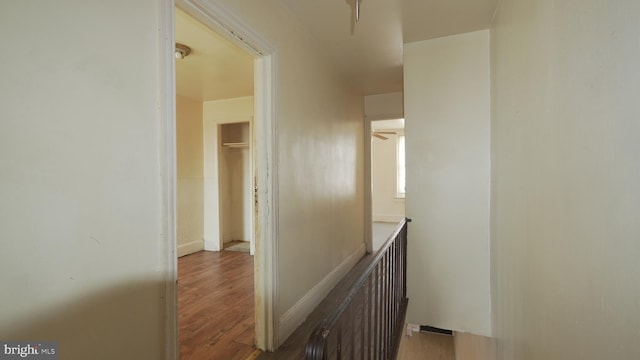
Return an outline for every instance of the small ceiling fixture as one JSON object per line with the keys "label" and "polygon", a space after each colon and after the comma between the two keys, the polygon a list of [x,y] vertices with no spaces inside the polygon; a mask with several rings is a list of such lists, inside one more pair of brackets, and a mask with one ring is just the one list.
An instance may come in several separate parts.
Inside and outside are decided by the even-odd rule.
{"label": "small ceiling fixture", "polygon": [[185,45],[180,43],[176,43],[175,48],[175,55],[176,59],[183,59],[191,53],[191,48]]}
{"label": "small ceiling fixture", "polygon": [[361,4],[363,0],[345,0],[345,2],[349,5],[352,14],[350,24],[351,35],[355,35],[355,29],[356,23],[358,23],[360,19],[360,14]]}

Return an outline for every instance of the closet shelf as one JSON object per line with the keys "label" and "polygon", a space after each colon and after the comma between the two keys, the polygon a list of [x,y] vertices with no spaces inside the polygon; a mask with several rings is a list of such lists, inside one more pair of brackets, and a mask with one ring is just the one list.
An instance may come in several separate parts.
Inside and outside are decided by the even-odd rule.
{"label": "closet shelf", "polygon": [[227,143],[223,143],[222,145],[223,147],[234,148],[248,148],[249,146],[250,145],[246,142],[229,142]]}

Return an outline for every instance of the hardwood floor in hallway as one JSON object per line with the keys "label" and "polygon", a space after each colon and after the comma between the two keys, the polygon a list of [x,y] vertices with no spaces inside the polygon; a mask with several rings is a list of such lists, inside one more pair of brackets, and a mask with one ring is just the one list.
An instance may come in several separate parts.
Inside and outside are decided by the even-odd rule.
{"label": "hardwood floor in hallway", "polygon": [[178,258],[178,307],[180,360],[246,360],[254,350],[255,337],[254,304],[253,256],[247,253],[226,251],[218,252],[204,252],[204,251]]}
{"label": "hardwood floor in hallway", "polygon": [[403,334],[398,353],[397,360],[456,360],[455,354],[454,337],[429,333],[423,333],[417,332],[410,336]]}

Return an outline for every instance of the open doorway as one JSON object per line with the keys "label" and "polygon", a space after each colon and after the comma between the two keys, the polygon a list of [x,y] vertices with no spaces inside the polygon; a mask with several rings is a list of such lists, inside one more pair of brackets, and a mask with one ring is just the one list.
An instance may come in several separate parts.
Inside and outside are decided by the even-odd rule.
{"label": "open doorway", "polygon": [[393,231],[398,223],[405,217],[405,168],[404,119],[394,119],[392,120],[379,120],[371,122],[371,175],[372,197],[371,201],[372,215],[372,245],[373,251],[379,249]]}
{"label": "open doorway", "polygon": [[232,358],[249,356],[255,349],[256,340],[253,244],[254,240],[253,161],[253,142],[251,129],[254,116],[254,57],[180,9],[175,9],[176,71],[177,236],[178,274],[178,316],[180,359]]}

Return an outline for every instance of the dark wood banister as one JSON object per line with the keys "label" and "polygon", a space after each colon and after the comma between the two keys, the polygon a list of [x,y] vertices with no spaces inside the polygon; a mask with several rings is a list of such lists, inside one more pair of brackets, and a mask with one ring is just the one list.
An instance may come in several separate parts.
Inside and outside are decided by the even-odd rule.
{"label": "dark wood banister", "polygon": [[[408,300],[406,294],[407,223],[412,220],[405,218],[400,222],[395,230],[349,289],[344,299],[337,308],[324,319],[313,331],[306,346],[305,359],[309,360],[350,359],[395,359],[403,329]],[[360,328],[355,324],[360,321]]]}

